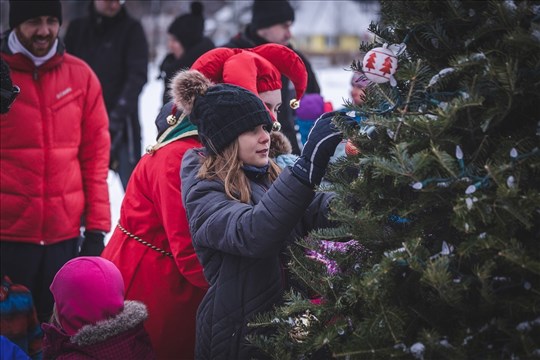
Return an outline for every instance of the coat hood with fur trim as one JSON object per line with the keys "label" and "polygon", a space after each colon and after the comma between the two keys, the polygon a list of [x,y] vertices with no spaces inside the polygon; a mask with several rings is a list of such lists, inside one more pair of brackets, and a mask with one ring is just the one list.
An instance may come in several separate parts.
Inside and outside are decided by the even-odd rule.
{"label": "coat hood with fur trim", "polygon": [[87,325],[81,328],[78,333],[71,337],[72,342],[80,346],[86,346],[98,343],[131,329],[142,323],[147,319],[148,315],[146,307],[143,303],[135,301],[125,301],[123,311],[113,318],[100,322],[94,325]]}
{"label": "coat hood with fur trim", "polygon": [[65,359],[88,359],[92,358],[107,359],[133,358],[142,359],[155,359],[155,355],[151,345],[149,337],[143,326],[148,316],[146,307],[143,303],[136,301],[125,301],[124,310],[114,317],[97,323],[93,325],[87,325],[81,328],[76,334],[71,337],[54,324],[41,324],[45,335],[44,339],[43,352],[44,358]]}

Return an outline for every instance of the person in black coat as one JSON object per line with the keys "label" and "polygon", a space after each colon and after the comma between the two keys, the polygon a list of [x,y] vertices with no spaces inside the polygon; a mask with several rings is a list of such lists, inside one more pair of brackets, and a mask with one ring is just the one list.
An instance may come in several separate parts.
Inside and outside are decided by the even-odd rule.
{"label": "person in black coat", "polygon": [[[173,79],[172,91],[176,107],[183,109],[197,129],[204,148],[187,150],[183,159],[180,173],[182,201],[186,211],[193,245],[210,287],[197,310],[195,358],[199,360],[224,360],[265,359],[265,355],[245,338],[259,331],[247,325],[257,317],[281,303],[290,280],[286,271],[286,247],[315,229],[337,226],[327,216],[334,194],[315,190],[322,180],[331,156],[342,138],[342,133],[332,122],[333,112],[322,116],[315,124],[301,155],[293,165],[281,170],[269,156],[273,119],[261,99],[245,88],[229,84],[213,84],[197,70],[179,72]],[[347,124],[355,125],[354,119],[349,118]]]}
{"label": "person in black coat", "polygon": [[197,59],[206,52],[215,48],[213,41],[209,38],[204,36],[204,19],[203,12],[204,8],[201,2],[196,1],[191,3],[191,12],[177,17],[170,25],[167,32],[169,53],[165,57],[160,66],[160,79],[164,79],[163,106],[171,100],[168,89],[170,81],[177,72],[182,69],[190,68]]}
{"label": "person in black coat", "polygon": [[97,75],[102,85],[104,98],[109,118],[109,127],[111,138],[111,152],[110,167],[119,174],[124,190],[131,174],[141,155],[141,129],[139,121],[138,106],[139,96],[147,80],[148,56],[148,43],[141,23],[129,15],[125,7],[118,1],[93,0],[89,7],[89,16],[73,20],[69,25],[64,39],[67,51],[87,62]]}
{"label": "person in black coat", "polygon": [[[236,48],[250,48],[267,43],[276,43],[287,46],[296,52],[300,57],[306,66],[308,74],[308,80],[306,94],[315,93],[320,94],[320,88],[311,65],[307,58],[297,50],[295,50],[289,42],[292,36],[290,29],[295,17],[294,10],[287,0],[274,1],[255,0],[253,4],[252,13],[252,20],[243,31],[234,36],[231,40],[221,47]],[[300,149],[295,128],[295,118],[292,110],[287,106],[283,106],[278,116],[278,120],[282,126],[282,131],[291,142],[293,154],[300,155]],[[284,104],[288,104],[294,95],[289,88],[289,80],[283,76],[282,79],[282,99]]]}

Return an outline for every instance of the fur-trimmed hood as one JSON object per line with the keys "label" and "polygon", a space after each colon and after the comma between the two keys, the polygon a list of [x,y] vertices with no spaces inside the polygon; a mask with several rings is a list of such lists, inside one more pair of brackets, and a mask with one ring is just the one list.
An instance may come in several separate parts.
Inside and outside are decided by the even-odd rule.
{"label": "fur-trimmed hood", "polygon": [[81,328],[78,333],[71,337],[72,342],[80,346],[86,346],[98,343],[119,334],[132,329],[147,319],[148,315],[146,307],[143,303],[135,301],[124,301],[124,310],[116,316],[110,319],[96,323],[95,325],[87,325]]}
{"label": "fur-trimmed hood", "polygon": [[270,135],[271,135],[271,143],[269,155],[270,158],[275,158],[281,155],[292,154],[292,148],[291,144],[289,140],[282,132],[276,131],[272,131]]}
{"label": "fur-trimmed hood", "polygon": [[146,307],[143,303],[136,301],[125,301],[123,310],[117,315],[107,320],[99,322],[93,325],[87,325],[81,328],[76,334],[71,337],[55,324],[41,324],[45,335],[43,343],[43,357],[49,359],[67,360],[92,359],[112,360],[121,359],[138,359],[145,360],[156,359],[148,334],[144,328],[144,322],[148,315]]}

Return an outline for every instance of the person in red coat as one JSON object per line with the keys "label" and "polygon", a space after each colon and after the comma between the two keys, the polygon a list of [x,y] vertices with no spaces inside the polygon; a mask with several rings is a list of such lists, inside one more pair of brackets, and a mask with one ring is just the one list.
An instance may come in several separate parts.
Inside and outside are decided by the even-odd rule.
{"label": "person in red coat", "polygon": [[[143,302],[148,306],[149,318],[145,325],[150,337],[158,359],[194,359],[196,311],[208,287],[202,268],[194,251],[185,210],[182,205],[181,194],[180,166],[185,152],[192,148],[201,147],[196,127],[182,113],[179,106],[169,102],[162,109],[156,120],[158,131],[158,143],[149,147],[132,174],[121,206],[119,222],[101,256],[113,262],[121,270],[126,288],[126,298]],[[227,82],[245,87],[257,93],[265,103],[274,118],[281,103],[281,70],[293,79],[297,89],[298,99],[302,96],[307,80],[305,68],[299,57],[284,46],[269,43],[256,50],[228,49],[215,49],[201,56],[193,66],[214,82]],[[233,76],[239,67],[250,70]]]}
{"label": "person in red coat", "polygon": [[[196,310],[207,289],[207,284],[200,265],[193,249],[185,212],[181,202],[180,185],[180,166],[183,155],[190,148],[200,146],[196,129],[187,118],[183,118],[177,125],[159,133],[160,142],[141,158],[130,178],[121,207],[119,222],[101,256],[109,259],[119,268],[123,276],[126,288],[126,298],[143,302],[148,306],[149,318],[145,325],[150,337],[158,359],[193,359],[195,319]],[[163,108],[155,122],[162,123],[167,116],[171,115],[181,117],[169,102]]]}
{"label": "person in red coat", "polygon": [[25,286],[32,292],[39,320],[44,322],[52,313],[53,300],[49,287],[54,276],[63,264],[79,254],[81,228],[84,224],[85,238],[80,251],[86,255],[99,255],[104,246],[104,237],[111,225],[109,196],[107,182],[110,146],[107,115],[102,93],[102,88],[96,75],[85,62],[65,52],[64,46],[58,35],[62,21],[61,1],[33,1],[11,0],[9,10],[10,31],[6,32],[1,43],[1,57],[10,67],[12,80],[21,90],[8,113],[0,115],[0,263],[2,275],[7,275],[14,282]]}

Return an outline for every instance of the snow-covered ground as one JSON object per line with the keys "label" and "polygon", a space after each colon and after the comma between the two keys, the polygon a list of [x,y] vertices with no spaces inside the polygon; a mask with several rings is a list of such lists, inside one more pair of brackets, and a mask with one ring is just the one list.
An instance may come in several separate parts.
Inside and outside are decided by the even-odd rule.
{"label": "snow-covered ground", "polygon": [[[163,84],[162,80],[157,80],[157,65],[152,63],[149,67],[148,82],[144,88],[140,100],[139,108],[142,131],[142,150],[155,142],[157,134],[154,123],[155,118],[159,112],[161,105],[161,100],[163,89]],[[341,67],[325,67],[315,68],[316,75],[321,88],[321,95],[327,100],[331,101],[335,109],[341,107],[344,102],[343,99],[349,97],[349,83],[351,76],[351,72],[346,70],[347,66]],[[111,206],[112,226],[114,230],[119,218],[121,204],[124,194],[119,178],[114,172],[110,171],[108,178]],[[107,240],[112,232],[112,231],[107,236]]]}

